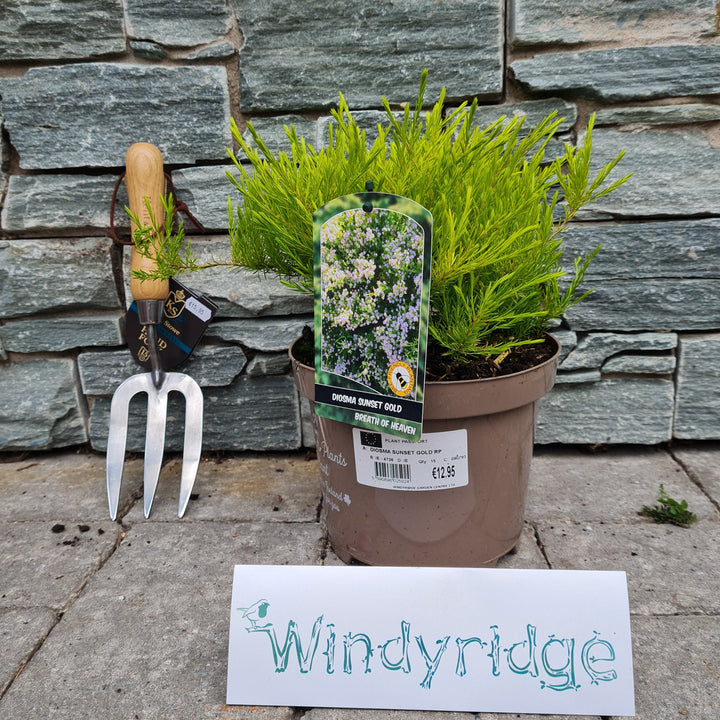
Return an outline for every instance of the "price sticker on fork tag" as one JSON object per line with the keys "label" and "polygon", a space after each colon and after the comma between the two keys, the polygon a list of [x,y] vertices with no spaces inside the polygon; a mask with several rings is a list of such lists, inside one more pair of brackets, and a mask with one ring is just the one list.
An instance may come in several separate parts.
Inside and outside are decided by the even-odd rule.
{"label": "price sticker on fork tag", "polygon": [[[192,290],[174,278],[170,278],[169,285],[170,291],[165,303],[162,321],[157,327],[160,360],[164,370],[169,371],[184,362],[196,346],[218,309],[217,305],[209,298]],[[136,303],[133,301],[126,316],[126,340],[136,362],[148,371],[151,367],[150,356],[147,347],[147,338],[145,329],[140,325]]]}
{"label": "price sticker on fork tag", "polygon": [[468,485],[468,460],[467,433],[464,429],[444,432],[424,433],[419,441],[413,442],[389,435],[353,428],[354,455],[358,482],[365,485],[384,489],[414,491],[444,490]]}

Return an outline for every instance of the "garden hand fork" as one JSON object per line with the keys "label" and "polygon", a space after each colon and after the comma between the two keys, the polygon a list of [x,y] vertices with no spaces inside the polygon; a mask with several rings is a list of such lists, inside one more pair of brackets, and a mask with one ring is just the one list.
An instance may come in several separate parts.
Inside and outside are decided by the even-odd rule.
{"label": "garden hand fork", "polygon": [[[178,517],[182,517],[188,504],[200,459],[202,441],[203,397],[198,384],[184,373],[164,372],[161,366],[157,342],[157,326],[163,322],[165,301],[169,291],[168,280],[140,279],[131,274],[130,289],[137,306],[140,322],[146,333],[147,350],[150,356],[151,372],[134,375],[119,385],[114,394],[111,404],[107,454],[107,489],[110,517],[116,519],[124,461],[130,399],[138,393],[147,393],[147,417],[143,488],[145,519],[149,516],[157,485],[163,457],[168,393],[174,391],[184,394],[186,402],[183,459],[178,510]],[[135,143],[126,152],[126,184],[130,210],[141,226],[162,228],[164,224],[163,202],[165,186],[162,155],[156,146],[145,143]],[[151,272],[156,269],[155,253],[159,251],[158,238],[154,236],[152,245],[142,252],[132,246],[131,273],[137,270]]]}

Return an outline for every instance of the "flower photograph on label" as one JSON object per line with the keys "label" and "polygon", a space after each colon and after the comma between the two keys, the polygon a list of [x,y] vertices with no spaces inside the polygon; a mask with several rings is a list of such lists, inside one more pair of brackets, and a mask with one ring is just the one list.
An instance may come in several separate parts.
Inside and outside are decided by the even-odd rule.
{"label": "flower photograph on label", "polygon": [[[375,208],[369,212],[361,208],[352,208],[331,217],[321,228],[320,288],[321,292],[321,331],[320,366],[327,372],[347,378],[382,394],[392,392],[414,398],[415,386],[409,380],[413,372],[407,360],[417,360],[420,328],[420,316],[423,275],[424,234],[421,225],[410,216],[389,209]],[[411,371],[399,374],[392,385],[388,373],[393,366]]]}

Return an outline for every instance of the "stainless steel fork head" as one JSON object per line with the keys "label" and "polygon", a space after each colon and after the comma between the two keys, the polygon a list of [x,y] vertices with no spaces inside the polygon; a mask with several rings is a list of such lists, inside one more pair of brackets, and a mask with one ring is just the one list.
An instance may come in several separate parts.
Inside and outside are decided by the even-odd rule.
{"label": "stainless steel fork head", "polygon": [[116,520],[124,462],[130,400],[138,393],[147,393],[147,417],[143,487],[145,519],[149,516],[157,485],[163,456],[167,409],[167,394],[173,391],[183,394],[186,402],[183,458],[178,509],[178,518],[183,516],[187,506],[197,473],[202,448],[203,399],[202,392],[196,381],[186,374],[169,372],[164,374],[164,379],[159,389],[155,385],[151,373],[137,374],[125,380],[115,391],[111,404],[107,453],[107,489],[110,518]]}

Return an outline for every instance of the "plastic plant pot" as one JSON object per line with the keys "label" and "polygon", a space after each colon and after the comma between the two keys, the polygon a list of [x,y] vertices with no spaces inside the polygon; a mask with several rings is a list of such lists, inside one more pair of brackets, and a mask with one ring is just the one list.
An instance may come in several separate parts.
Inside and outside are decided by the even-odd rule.
{"label": "plastic plant pot", "polygon": [[[354,427],[312,413],[323,498],[323,517],[334,552],[346,563],[356,560],[370,565],[494,567],[498,559],[515,548],[523,530],[526,495],[533,449],[537,401],[553,387],[560,346],[553,340],[557,347],[552,357],[531,369],[505,376],[468,381],[426,382],[423,435],[460,430],[466,431],[468,473],[466,485],[437,490],[405,490],[381,488],[366,484],[356,476]],[[290,354],[297,388],[314,406],[314,369],[295,360],[291,347]]]}

